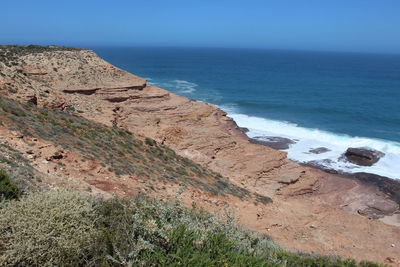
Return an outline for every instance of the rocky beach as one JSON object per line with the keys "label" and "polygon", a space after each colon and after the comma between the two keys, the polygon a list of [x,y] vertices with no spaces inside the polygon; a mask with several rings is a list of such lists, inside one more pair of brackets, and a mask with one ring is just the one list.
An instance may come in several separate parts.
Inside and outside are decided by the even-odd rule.
{"label": "rocky beach", "polygon": [[[332,174],[342,178],[354,180],[366,186],[370,185],[377,188],[393,201],[400,205],[400,184],[399,180],[377,175],[372,173],[359,172],[353,173],[349,173],[328,168],[317,161],[300,164],[309,167],[323,171],[328,174]],[[347,160],[361,166],[371,166],[378,161],[384,154],[381,152],[367,148],[349,148],[342,156],[342,160]],[[387,210],[386,207],[375,207],[369,206],[369,208],[365,210],[358,210],[357,212],[362,215],[372,219],[379,219],[389,224],[400,226],[399,215],[399,211],[392,210],[397,206],[393,206]],[[264,137],[262,141],[255,138],[250,138],[250,142],[281,150],[289,149],[289,145],[296,143],[295,141],[281,137],[269,137],[266,142]],[[308,151],[311,153],[320,154],[329,151],[328,148],[320,147]]]}

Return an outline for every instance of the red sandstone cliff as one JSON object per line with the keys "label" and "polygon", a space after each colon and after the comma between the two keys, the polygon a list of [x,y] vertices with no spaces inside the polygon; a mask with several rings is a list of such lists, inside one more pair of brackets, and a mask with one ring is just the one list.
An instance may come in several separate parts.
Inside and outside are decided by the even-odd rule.
{"label": "red sandstone cliff", "polygon": [[[179,196],[187,204],[195,202],[211,211],[218,212],[224,207],[234,210],[238,220],[242,225],[269,235],[284,247],[295,250],[339,255],[381,262],[390,259],[391,263],[400,260],[400,232],[398,214],[398,204],[376,187],[366,185],[357,181],[340,177],[307,167],[301,166],[287,159],[285,153],[263,146],[251,143],[227,114],[211,105],[194,101],[157,87],[147,85],[145,80],[114,67],[87,50],[66,51],[62,50],[46,51],[18,55],[13,66],[7,66],[0,61],[0,94],[22,101],[30,101],[35,104],[55,109],[74,109],[85,118],[111,126],[116,126],[153,139],[172,148],[179,154],[222,174],[233,184],[272,199],[271,204],[262,204],[227,196],[221,197],[190,188]],[[0,125],[0,141],[23,152],[25,156],[39,172],[46,174],[46,182],[53,186],[72,186],[84,190],[89,187],[93,192],[108,195],[115,193],[122,195],[134,194],[143,189],[141,182],[124,177],[118,180],[112,172],[100,172],[97,162],[76,163],[81,156],[75,151],[70,151],[62,171],[46,159],[58,151],[58,147],[44,140],[33,141],[28,138],[19,138],[17,133]],[[159,185],[159,189],[151,194],[159,196],[175,196],[180,187],[176,185]],[[359,214],[369,215],[377,210],[387,215],[385,219],[390,225],[377,220],[371,220]]]}

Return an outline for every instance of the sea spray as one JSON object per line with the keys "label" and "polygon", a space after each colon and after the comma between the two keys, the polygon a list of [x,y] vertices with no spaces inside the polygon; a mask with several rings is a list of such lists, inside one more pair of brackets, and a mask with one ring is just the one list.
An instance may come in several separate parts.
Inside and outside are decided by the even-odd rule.
{"label": "sea spray", "polygon": [[[244,114],[236,113],[232,107],[226,107],[222,106],[221,108],[228,112],[228,116],[232,117],[240,127],[244,127],[250,130],[246,134],[251,138],[276,136],[288,138],[296,141],[288,146],[290,147],[285,150],[288,154],[288,158],[298,162],[305,163],[314,162],[328,168],[351,173],[360,172],[367,172],[392,178],[400,179],[400,143],[391,141],[375,139],[363,137],[354,137],[347,135],[333,133],[316,129],[305,128],[289,122],[271,120],[264,118],[249,116]],[[372,166],[358,166],[347,161],[342,157],[348,147],[368,147],[385,153],[385,156]],[[327,148],[327,151],[320,153],[313,153],[309,151],[317,148]]]}

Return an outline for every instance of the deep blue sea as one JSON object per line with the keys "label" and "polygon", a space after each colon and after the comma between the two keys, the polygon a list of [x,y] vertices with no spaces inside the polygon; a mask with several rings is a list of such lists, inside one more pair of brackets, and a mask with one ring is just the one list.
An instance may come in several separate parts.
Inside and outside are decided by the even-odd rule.
{"label": "deep blue sea", "polygon": [[[322,52],[308,52],[269,50],[185,48],[94,48],[95,52],[109,62],[127,71],[148,79],[150,83],[196,100],[207,102],[218,106],[226,111],[239,125],[250,129],[249,137],[259,137],[278,136],[291,138],[298,141],[287,150],[289,158],[301,162],[316,160],[330,167],[351,172],[365,171],[400,179],[400,55],[392,55]],[[340,156],[349,147],[371,147],[387,154],[372,167],[360,167],[341,160]],[[316,155],[308,152],[311,148],[326,147],[332,151]]]}

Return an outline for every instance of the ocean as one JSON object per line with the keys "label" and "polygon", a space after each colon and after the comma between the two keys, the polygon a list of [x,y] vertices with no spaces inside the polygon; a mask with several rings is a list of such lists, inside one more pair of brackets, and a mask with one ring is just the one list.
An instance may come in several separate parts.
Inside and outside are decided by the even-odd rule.
{"label": "ocean", "polygon": [[[127,71],[147,79],[150,83],[195,100],[207,102],[216,105],[227,112],[239,126],[249,128],[248,137],[261,139],[273,136],[285,137],[296,141],[285,150],[290,159],[301,163],[316,162],[326,167],[350,173],[359,172],[368,172],[392,178],[400,178],[400,55],[323,52],[235,49],[189,48],[104,48],[91,48],[107,61]],[[350,147],[367,147],[382,151],[386,155],[372,166],[358,166],[343,160],[342,154]],[[324,147],[330,150],[324,153],[314,154],[308,150],[319,147]]]}

